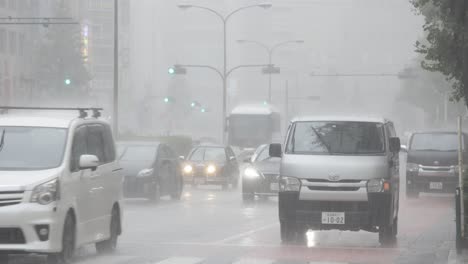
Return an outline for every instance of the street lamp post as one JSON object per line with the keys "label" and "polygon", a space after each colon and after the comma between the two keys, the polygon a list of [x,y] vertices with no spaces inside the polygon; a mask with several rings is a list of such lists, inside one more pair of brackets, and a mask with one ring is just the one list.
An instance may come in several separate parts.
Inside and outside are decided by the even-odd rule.
{"label": "street lamp post", "polygon": [[[268,61],[269,65],[272,65],[273,57],[275,51],[280,47],[290,44],[295,44],[293,43],[299,44],[303,44],[305,40],[293,40],[281,42],[276,44],[272,46],[271,47],[261,42],[252,40],[238,40],[238,43],[250,43],[255,44],[263,48],[264,48],[268,55],[269,60]],[[272,98],[272,72],[267,73],[269,74],[268,99],[271,104]]]}
{"label": "street lamp post", "polygon": [[228,73],[227,64],[227,24],[232,16],[237,13],[243,10],[251,8],[260,7],[266,9],[272,7],[272,3],[259,3],[261,4],[250,5],[239,8],[233,11],[227,15],[224,15],[217,11],[211,8],[197,5],[187,4],[179,4],[178,7],[185,10],[191,8],[196,8],[208,11],[216,15],[220,19],[223,24],[223,69],[222,74],[223,78],[223,95],[222,128],[222,141],[225,142],[225,130],[226,126],[227,100],[227,77]]}

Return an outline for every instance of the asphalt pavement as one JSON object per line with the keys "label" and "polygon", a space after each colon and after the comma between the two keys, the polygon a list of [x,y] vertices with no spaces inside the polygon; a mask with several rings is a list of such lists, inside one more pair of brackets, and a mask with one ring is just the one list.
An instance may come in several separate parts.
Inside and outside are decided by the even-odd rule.
{"label": "asphalt pavement", "polygon": [[[241,264],[270,264],[275,263],[294,264],[317,263],[354,263],[358,264],[391,263],[403,264],[410,263],[428,264],[433,263],[468,263],[468,258],[457,257],[454,251],[454,200],[452,195],[423,195],[417,200],[405,200],[403,188],[400,204],[398,244],[392,247],[383,247],[378,243],[378,234],[365,232],[349,232],[329,231],[325,232],[309,231],[307,243],[292,245],[283,245],[280,240],[276,198],[262,199],[245,205],[241,200],[240,190],[222,191],[220,187],[201,187],[196,190],[187,185],[181,201],[162,200],[158,205],[144,200],[126,200],[125,205],[124,234],[120,237],[117,253],[110,255],[97,255],[94,248],[90,246],[79,250],[76,259],[76,264]],[[13,258],[12,264],[38,264],[43,263],[42,257],[32,256],[24,257],[20,256]]]}

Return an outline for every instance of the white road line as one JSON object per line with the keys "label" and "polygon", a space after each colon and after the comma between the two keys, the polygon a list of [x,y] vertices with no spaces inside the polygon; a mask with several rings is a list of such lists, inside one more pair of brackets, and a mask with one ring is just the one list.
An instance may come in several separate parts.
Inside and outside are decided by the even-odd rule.
{"label": "white road line", "polygon": [[192,257],[173,257],[154,263],[155,264],[201,264],[203,260],[204,259]]}
{"label": "white road line", "polygon": [[215,244],[220,244],[232,241],[240,238],[254,234],[254,233],[262,231],[279,225],[279,223],[274,223],[255,229],[251,230],[235,235],[231,236],[221,240],[212,243]]}
{"label": "white road line", "polygon": [[271,264],[275,262],[276,260],[267,259],[251,258],[247,258],[245,259],[241,259],[231,264]]}

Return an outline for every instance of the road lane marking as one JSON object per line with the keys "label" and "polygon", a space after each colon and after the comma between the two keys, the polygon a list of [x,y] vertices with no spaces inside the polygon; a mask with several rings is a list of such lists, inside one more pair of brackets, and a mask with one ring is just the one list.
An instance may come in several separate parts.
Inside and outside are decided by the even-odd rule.
{"label": "road lane marking", "polygon": [[253,234],[279,225],[279,223],[273,223],[259,228],[250,230],[242,233],[225,238],[224,239],[213,242],[213,244],[221,244],[229,242],[243,237],[248,236]]}
{"label": "road lane marking", "polygon": [[234,264],[271,264],[276,262],[276,260],[267,259],[257,258],[247,258],[243,259],[239,259],[238,261],[231,263]]}
{"label": "road lane marking", "polygon": [[193,257],[173,257],[154,263],[155,264],[201,264],[203,260],[204,259]]}

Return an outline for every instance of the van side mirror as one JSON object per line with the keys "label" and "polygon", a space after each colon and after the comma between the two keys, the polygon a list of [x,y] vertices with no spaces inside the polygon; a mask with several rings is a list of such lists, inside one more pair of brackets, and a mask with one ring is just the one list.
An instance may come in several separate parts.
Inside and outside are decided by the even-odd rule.
{"label": "van side mirror", "polygon": [[97,156],[93,155],[81,155],[80,157],[79,164],[80,170],[90,169],[94,171],[95,170],[96,170],[100,163],[99,159]]}
{"label": "van side mirror", "polygon": [[276,157],[281,158],[282,156],[282,148],[281,144],[270,144],[269,147],[269,156],[272,157]]}
{"label": "van side mirror", "polygon": [[408,152],[408,149],[406,145],[401,145],[400,150],[402,152]]}
{"label": "van side mirror", "polygon": [[393,137],[389,139],[390,149],[390,151],[394,153],[399,152],[400,152],[401,148],[401,143],[399,138],[397,137]]}

